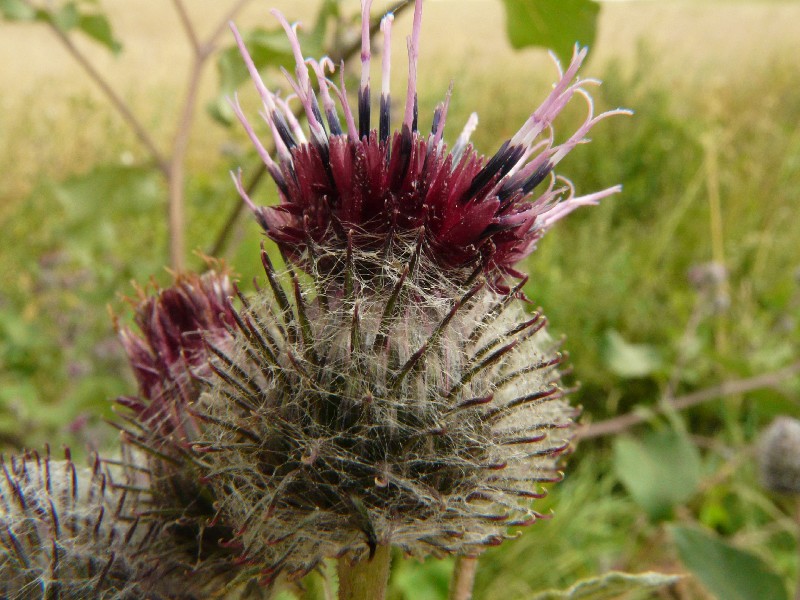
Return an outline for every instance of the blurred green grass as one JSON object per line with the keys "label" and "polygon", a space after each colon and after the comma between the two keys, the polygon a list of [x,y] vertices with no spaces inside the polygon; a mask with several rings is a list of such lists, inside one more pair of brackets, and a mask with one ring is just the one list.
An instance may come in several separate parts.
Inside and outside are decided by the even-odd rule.
{"label": "blurred green grass", "polygon": [[[524,267],[532,275],[526,292],[547,313],[552,333],[565,336],[580,389],[573,399],[584,406],[586,422],[654,403],[670,384],[680,393],[776,369],[798,358],[800,296],[800,72],[778,38],[751,63],[740,65],[716,54],[692,64],[664,54],[663,33],[644,30],[639,44],[615,47],[605,34],[587,73],[605,80],[595,95],[599,109],[630,107],[636,116],[605,121],[593,131],[593,142],[574,151],[559,170],[586,192],[623,182],[624,192],[557,225]],[[133,292],[128,281],[168,280],[163,183],[138,169],[143,157],[133,138],[95,95],[78,86],[57,109],[45,95],[30,91],[2,99],[0,185],[0,443],[6,451],[43,444],[105,447],[114,434],[100,419],[112,416],[110,399],[134,389],[106,309],[125,313],[119,294]],[[556,487],[542,509],[555,508],[558,517],[534,526],[518,540],[486,553],[477,582],[476,598],[524,598],[543,587],[562,586],[607,568],[680,570],[662,527],[649,521],[624,491],[613,471],[608,445],[601,441],[580,446],[564,483]],[[761,492],[747,451],[759,428],[777,413],[797,414],[800,385],[796,379],[779,391],[762,391],[709,403],[684,416],[696,442],[703,448],[707,482],[682,511],[764,557],[789,581],[795,573],[793,531],[786,504]],[[428,115],[445,90],[447,77],[457,80],[447,136],[452,140],[471,111],[479,108],[482,122],[473,139],[476,146],[490,153],[523,122],[553,76],[539,53],[514,55],[502,47],[494,58],[459,50],[460,39],[432,42],[438,53],[449,46],[453,54],[426,71],[423,55],[421,115]],[[237,165],[254,168],[241,131],[230,131],[232,142],[220,147],[229,134],[203,126],[193,139],[187,237],[194,248],[208,249],[235,199],[227,172]],[[405,564],[394,573],[394,598],[442,598],[449,563]],[[643,376],[625,377],[610,367],[609,332],[654,350],[659,359]],[[249,222],[239,226],[228,259],[246,282],[259,273],[256,226]],[[726,301],[715,310],[709,297],[689,283],[689,270],[713,261],[723,264],[728,277],[719,290]],[[137,107],[155,126],[168,122],[174,82],[137,95]],[[83,202],[84,186],[107,186],[107,193],[94,205]],[[626,9],[615,7],[600,31],[617,31]],[[565,116],[561,132],[583,116],[578,108]],[[271,186],[264,186],[257,197],[263,203],[275,200]],[[687,583],[681,597],[702,597],[702,592]],[[686,328],[698,311],[707,311],[696,327]],[[686,9],[687,26],[695,27],[693,9]],[[674,6],[663,10],[675,20]]]}

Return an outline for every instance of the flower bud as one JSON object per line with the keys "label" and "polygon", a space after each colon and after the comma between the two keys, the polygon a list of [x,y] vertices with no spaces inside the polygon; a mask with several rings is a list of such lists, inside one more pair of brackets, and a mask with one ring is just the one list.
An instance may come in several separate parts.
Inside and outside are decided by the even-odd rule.
{"label": "flower bud", "polygon": [[147,518],[154,507],[148,489],[148,470],[130,457],[122,461],[95,461],[91,469],[75,466],[68,451],[65,460],[59,462],[33,452],[1,461],[3,473],[0,477],[0,596],[4,598],[180,598],[202,597],[203,586],[216,578],[213,561],[204,565],[202,577],[192,580],[185,577],[193,568],[196,535],[184,537],[174,518]]}
{"label": "flower bud", "polygon": [[800,420],[788,417],[782,416],[775,419],[763,433],[758,444],[758,453],[759,469],[762,483],[766,489],[774,492],[786,494],[800,494]]}

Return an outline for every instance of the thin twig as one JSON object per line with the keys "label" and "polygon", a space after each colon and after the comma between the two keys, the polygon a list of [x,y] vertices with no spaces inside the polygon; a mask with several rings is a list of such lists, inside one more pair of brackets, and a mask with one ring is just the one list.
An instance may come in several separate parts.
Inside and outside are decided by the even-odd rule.
{"label": "thin twig", "polygon": [[146,148],[162,173],[167,176],[169,169],[169,163],[158,149],[154,142],[142,124],[132,112],[128,105],[115,91],[80,50],[76,47],[65,33],[53,22],[47,21],[48,25],[61,43],[79,64],[91,79],[101,90],[136,136]]}
{"label": "thin twig", "polygon": [[181,271],[184,266],[184,230],[185,161],[193,122],[198,90],[205,60],[197,54],[193,59],[180,119],[174,138],[168,179],[169,195],[169,231],[171,266],[177,271]]}
{"label": "thin twig", "polygon": [[[662,404],[663,408],[655,407],[653,411],[663,412],[664,408],[671,410],[680,411],[717,398],[750,392],[761,389],[777,387],[784,381],[800,373],[800,360],[780,370],[748,378],[730,381],[676,398],[666,398]],[[633,412],[620,416],[591,424],[579,430],[577,435],[579,439],[588,439],[620,433],[648,420],[652,413],[647,414]]]}
{"label": "thin twig", "polygon": [[[208,256],[217,256],[225,250],[230,236],[244,209],[244,204],[237,195],[234,203],[222,227],[215,238],[208,252]],[[348,59],[361,49],[360,37],[342,49],[333,49],[329,54],[333,63],[337,64]],[[260,164],[251,178],[246,189],[248,196],[252,194],[260,184],[266,171],[265,165]],[[413,4],[409,0],[405,0],[392,11],[396,17]],[[370,25],[370,35],[374,36],[380,29],[380,18],[376,18]],[[303,110],[297,108],[294,115],[299,119],[303,119],[305,115]],[[270,152],[274,152],[274,145],[266,149]]]}
{"label": "thin twig", "polygon": [[180,118],[174,136],[168,179],[169,206],[168,213],[169,241],[171,265],[174,270],[181,271],[185,265],[185,166],[191,132],[195,119],[195,113],[200,83],[205,65],[215,46],[215,41],[227,23],[249,0],[241,0],[225,15],[209,38],[202,43],[198,39],[195,29],[181,0],[172,0],[193,50],[193,58]]}
{"label": "thin twig", "polygon": [[195,56],[200,55],[200,43],[194,27],[182,1],[180,0],[172,0],[175,9],[179,16],[182,26],[193,49]]}
{"label": "thin twig", "polygon": [[207,39],[203,45],[203,50],[208,54],[213,53],[216,44],[221,35],[226,32],[229,22],[233,20],[235,17],[251,0],[239,0],[220,21],[218,25],[212,33]]}

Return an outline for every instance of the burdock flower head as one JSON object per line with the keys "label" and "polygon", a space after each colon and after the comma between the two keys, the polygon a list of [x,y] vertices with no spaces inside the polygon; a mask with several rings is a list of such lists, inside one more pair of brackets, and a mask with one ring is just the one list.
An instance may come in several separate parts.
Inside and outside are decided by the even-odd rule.
{"label": "burdock flower head", "polygon": [[[389,14],[381,22],[384,43],[382,79],[377,129],[373,129],[370,76],[370,0],[362,0],[362,73],[358,96],[357,120],[348,103],[343,74],[338,88],[325,74],[335,67],[329,59],[304,60],[295,30],[278,11],[273,12],[285,28],[296,59],[295,77],[287,76],[310,127],[308,140],[285,102],[265,87],[237,31],[233,32],[264,106],[263,116],[271,128],[277,151],[277,163],[267,152],[236,101],[232,106],[280,190],[281,202],[277,207],[255,207],[237,180],[238,189],[264,229],[292,261],[325,277],[342,275],[350,269],[342,258],[348,249],[352,252],[356,273],[380,277],[390,263],[407,264],[418,251],[425,255],[420,265],[435,272],[434,279],[464,281],[464,274],[477,267],[494,280],[505,275],[520,276],[513,266],[532,252],[538,240],[552,224],[579,206],[591,204],[620,190],[618,186],[577,198],[569,181],[553,176],[553,168],[575,147],[598,121],[620,110],[594,115],[592,101],[585,87],[599,82],[576,78],[588,49],[576,47],[571,61],[546,99],[512,138],[504,142],[494,156],[486,160],[468,142],[478,122],[474,113],[451,149],[443,141],[450,95],[435,110],[428,136],[418,130],[417,89],[417,62],[423,2],[416,1],[412,34],[408,40],[409,70],[405,109],[399,131],[391,133],[390,44],[393,15]],[[563,143],[555,143],[553,121],[575,95],[588,102],[588,115],[580,127]],[[313,90],[309,71],[315,74],[320,94]]]}
{"label": "burdock flower head", "polygon": [[[268,153],[235,99],[231,104],[281,192],[279,206],[257,207],[235,177],[240,194],[287,262],[284,274],[275,269],[267,251],[261,249],[267,283],[234,313],[228,348],[208,355],[217,375],[198,399],[194,414],[204,423],[193,445],[219,513],[235,532],[241,562],[258,568],[265,580],[282,571],[302,575],[330,556],[346,556],[356,561],[392,544],[413,555],[473,554],[506,538],[510,526],[527,525],[540,517],[531,502],[546,493],[541,484],[560,480],[559,459],[569,448],[576,411],[565,401],[558,368],[564,358],[545,332],[542,313],[526,311],[525,279],[513,266],[531,253],[544,231],[569,212],[618,191],[617,187],[581,197],[552,170],[598,121],[621,110],[595,116],[586,86],[597,82],[576,78],[587,49],[578,49],[544,102],[490,160],[481,156],[467,142],[476,120],[473,116],[451,149],[443,142],[449,97],[436,109],[428,136],[418,130],[416,75],[423,2],[416,0],[409,50],[409,82],[400,129],[392,134],[389,83],[389,44],[393,15],[383,18],[383,77],[376,130],[371,119],[369,0],[363,0],[362,80],[356,118],[348,103],[343,75],[338,85],[328,79],[332,61],[304,59],[294,27],[278,12],[296,57],[295,75],[287,76],[309,125],[306,135],[285,101],[265,87],[235,27],[233,31],[263,104],[263,116],[273,133],[278,159]],[[575,96],[588,102],[589,116],[565,142],[555,143],[553,120]]]}
{"label": "burdock flower head", "polygon": [[227,348],[231,336],[229,332],[234,320],[229,298],[233,293],[233,286],[224,270],[201,276],[190,274],[176,276],[173,286],[162,290],[156,288],[156,293],[149,297],[143,289],[138,289],[138,298],[132,302],[139,334],[127,327],[119,327],[119,337],[138,383],[139,395],[119,398],[117,402],[135,414],[137,428],[143,436],[142,442],[168,439],[192,439],[198,427],[188,411],[200,392],[201,379],[210,375],[213,367],[209,363],[208,356],[212,349]]}

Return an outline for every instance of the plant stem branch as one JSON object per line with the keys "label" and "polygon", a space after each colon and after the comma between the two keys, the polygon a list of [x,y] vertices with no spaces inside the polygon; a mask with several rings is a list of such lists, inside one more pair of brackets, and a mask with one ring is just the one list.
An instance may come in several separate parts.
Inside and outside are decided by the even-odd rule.
{"label": "plant stem branch", "polygon": [[177,271],[181,271],[184,267],[185,206],[185,163],[194,117],[198,90],[205,60],[201,55],[195,55],[193,59],[180,119],[174,138],[168,178],[169,204],[169,231],[171,267]]}
{"label": "plant stem branch", "polygon": [[378,546],[374,556],[369,560],[362,560],[355,564],[351,564],[348,556],[341,557],[338,562],[339,584],[339,600],[385,600],[386,591],[391,560],[391,546],[387,544]]}
{"label": "plant stem branch", "polygon": [[64,32],[54,23],[48,21],[48,25],[61,43],[108,99],[139,140],[143,144],[162,173],[167,176],[169,169],[169,164],[167,160],[158,149],[151,137],[141,123],[132,112],[128,105],[116,92],[82,52],[78,49]]}
{"label": "plant stem branch", "polygon": [[181,22],[181,24],[193,49],[195,57],[200,54],[200,43],[193,25],[185,8],[181,0],[172,0],[173,4]]}
{"label": "plant stem branch", "polygon": [[451,581],[449,595],[449,600],[471,600],[476,572],[478,564],[478,556],[459,556],[456,561]]}
{"label": "plant stem branch", "polygon": [[[680,411],[717,398],[754,391],[760,389],[777,387],[785,380],[800,374],[800,360],[780,370],[748,378],[730,381],[679,397],[665,399],[662,405],[670,410]],[[621,416],[594,423],[580,429],[577,434],[578,439],[588,439],[617,434],[646,421],[651,415],[632,412]]]}
{"label": "plant stem branch", "polygon": [[220,21],[218,25],[202,46],[202,50],[208,54],[213,53],[217,42],[220,37],[227,29],[228,25],[235,17],[251,0],[239,0]]}
{"label": "plant stem branch", "polygon": [[185,173],[186,157],[195,116],[199,88],[205,64],[213,52],[216,40],[225,29],[225,24],[250,0],[239,0],[225,16],[206,41],[200,42],[182,0],[172,0],[193,50],[192,63],[180,117],[174,137],[168,175],[168,220],[171,268],[181,272],[185,266]]}

